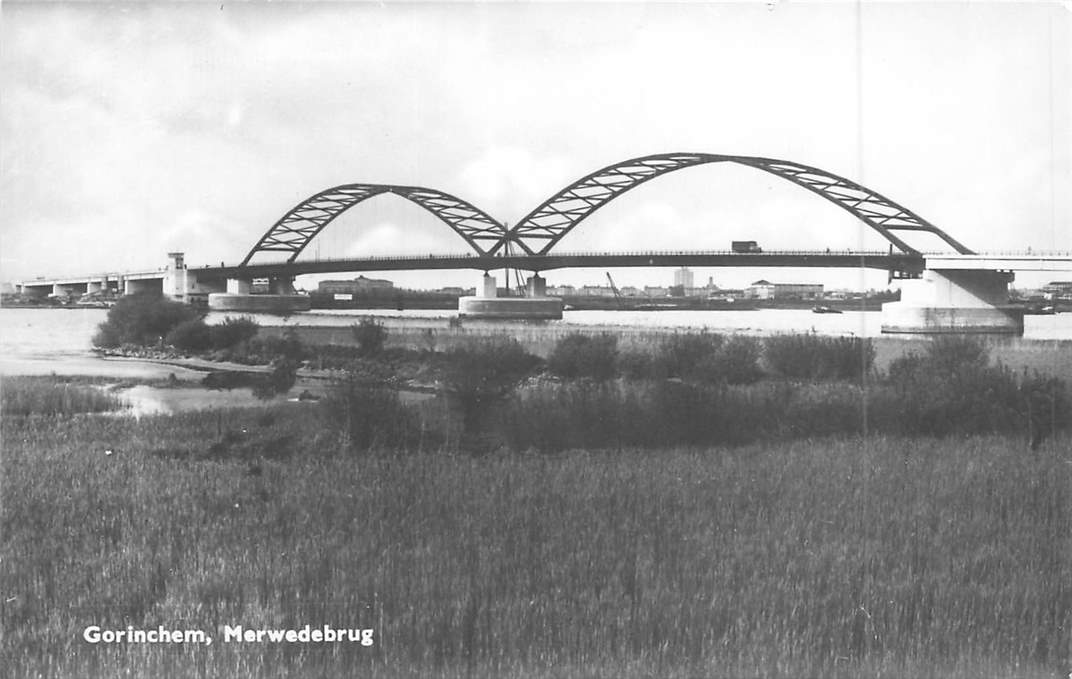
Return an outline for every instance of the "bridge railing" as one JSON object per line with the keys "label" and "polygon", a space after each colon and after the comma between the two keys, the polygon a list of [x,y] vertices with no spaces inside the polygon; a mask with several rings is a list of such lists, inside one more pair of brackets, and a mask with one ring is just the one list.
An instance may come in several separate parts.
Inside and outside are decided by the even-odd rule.
{"label": "bridge railing", "polygon": [[[510,258],[521,259],[544,259],[570,257],[651,257],[674,256],[739,256],[746,255],[754,257],[771,256],[871,256],[889,256],[888,251],[831,250],[769,250],[743,253],[730,250],[647,250],[625,251],[581,251],[555,252],[544,255],[529,255],[525,254],[507,255],[500,253],[491,256],[472,253],[395,255],[389,256],[378,255],[361,257],[323,258],[300,260],[292,262],[263,262],[252,266],[274,266],[291,264],[344,262],[357,261],[405,262],[419,260],[496,259]],[[216,268],[211,265],[204,265],[203,269]]]}
{"label": "bridge railing", "polygon": [[1001,251],[993,251],[977,252],[972,255],[958,255],[954,253],[944,252],[925,252],[921,254],[925,257],[962,257],[975,259],[979,258],[996,257],[1013,257],[1054,258],[1063,258],[1072,257],[1072,250],[1049,250],[1045,251],[1027,250],[1005,250]]}

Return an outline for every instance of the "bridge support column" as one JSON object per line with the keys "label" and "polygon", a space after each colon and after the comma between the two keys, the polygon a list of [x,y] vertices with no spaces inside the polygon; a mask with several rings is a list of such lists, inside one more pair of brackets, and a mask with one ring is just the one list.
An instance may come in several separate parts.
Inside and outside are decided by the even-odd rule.
{"label": "bridge support column", "polygon": [[493,276],[485,273],[477,296],[460,297],[459,302],[459,316],[474,318],[497,319],[524,319],[545,320],[562,318],[562,299],[546,297],[546,281],[536,273],[526,283],[528,297],[498,297],[497,282]]}
{"label": "bridge support column", "polygon": [[245,295],[250,295],[251,281],[246,279],[228,279],[226,286],[226,294]]}
{"label": "bridge support column", "polygon": [[293,283],[294,281],[293,277],[284,276],[282,277],[271,277],[269,283],[269,290],[271,294],[278,295],[292,295],[296,294]]}
{"label": "bridge support column", "polygon": [[546,280],[537,273],[535,273],[526,280],[526,292],[528,297],[539,298],[546,298]]}
{"label": "bridge support column", "polygon": [[297,294],[294,290],[292,277],[271,278],[269,294],[251,294],[251,279],[228,279],[225,293],[209,292],[208,297],[208,305],[211,310],[249,312],[275,314],[287,314],[303,311],[308,311],[311,307],[309,296]]}
{"label": "bridge support column", "polygon": [[901,301],[882,304],[882,332],[887,333],[973,333],[1022,334],[1024,329],[1023,310],[1008,304],[1008,285],[1014,277],[1012,273],[989,270],[924,270],[922,278],[902,281]]}

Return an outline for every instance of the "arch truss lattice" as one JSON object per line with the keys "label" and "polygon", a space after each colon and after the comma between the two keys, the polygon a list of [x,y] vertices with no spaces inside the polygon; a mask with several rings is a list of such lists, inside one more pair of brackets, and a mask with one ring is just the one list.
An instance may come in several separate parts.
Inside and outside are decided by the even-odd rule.
{"label": "arch truss lattice", "polygon": [[775,175],[808,189],[851,213],[876,231],[905,253],[919,254],[893,232],[900,231],[928,232],[939,237],[961,254],[973,254],[970,250],[941,230],[910,210],[859,184],[820,169],[789,161],[766,158],[695,153],[667,153],[636,158],[603,168],[571,184],[536,208],[509,230],[508,239],[530,255],[545,255],[568,233],[596,210],[627,191],[666,173],[702,164],[725,162],[749,166]]}
{"label": "arch truss lattice", "polygon": [[269,229],[249,252],[240,265],[246,265],[256,254],[266,252],[281,252],[290,253],[289,261],[294,261],[311,240],[339,215],[360,202],[381,194],[390,193],[400,196],[422,207],[438,217],[450,227],[481,255],[495,252],[507,238],[507,229],[488,215],[468,202],[446,193],[422,187],[370,184],[347,184],[328,189],[309,197],[290,210]]}

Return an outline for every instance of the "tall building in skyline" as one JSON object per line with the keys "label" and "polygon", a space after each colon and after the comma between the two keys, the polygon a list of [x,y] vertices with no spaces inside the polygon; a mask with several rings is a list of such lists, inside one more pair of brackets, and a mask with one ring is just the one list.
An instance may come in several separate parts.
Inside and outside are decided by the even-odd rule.
{"label": "tall building in skyline", "polygon": [[686,290],[688,290],[694,287],[694,275],[690,268],[684,266],[674,271],[674,286],[680,286]]}

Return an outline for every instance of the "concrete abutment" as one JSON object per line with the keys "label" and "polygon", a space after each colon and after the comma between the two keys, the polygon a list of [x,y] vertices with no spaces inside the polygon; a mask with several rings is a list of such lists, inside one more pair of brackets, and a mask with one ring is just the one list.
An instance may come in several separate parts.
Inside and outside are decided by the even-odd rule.
{"label": "concrete abutment", "polygon": [[484,274],[477,295],[459,298],[458,316],[479,319],[512,319],[555,320],[562,318],[563,304],[560,298],[546,296],[546,281],[537,272],[526,280],[526,297],[498,297],[497,280],[489,274]]}
{"label": "concrete abutment", "polygon": [[1002,271],[961,269],[939,270],[927,269],[921,278],[902,281],[901,301],[883,304],[882,309],[882,333],[942,334],[955,333],[1024,334],[1024,309],[1009,304],[1009,284],[1013,279],[1012,273]]}

